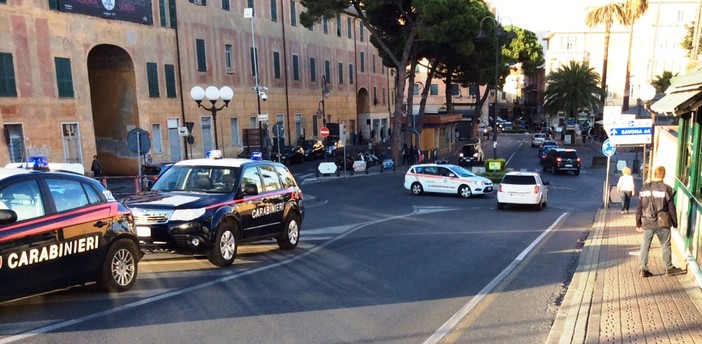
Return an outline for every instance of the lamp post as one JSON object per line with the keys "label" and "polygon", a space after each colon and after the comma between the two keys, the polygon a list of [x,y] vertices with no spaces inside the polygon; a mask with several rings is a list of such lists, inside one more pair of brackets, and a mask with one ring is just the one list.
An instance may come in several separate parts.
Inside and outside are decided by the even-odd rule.
{"label": "lamp post", "polygon": [[267,87],[259,85],[259,81],[258,66],[257,51],[255,43],[255,39],[254,26],[253,22],[254,14],[253,8],[245,8],[244,15],[245,19],[250,19],[252,43],[253,55],[253,61],[252,61],[255,83],[255,85],[251,88],[256,92],[257,102],[257,118],[259,126],[259,138],[262,149],[264,145],[264,137],[262,123],[260,116],[261,114],[261,100],[268,101],[268,96],[264,91],[268,90]]}
{"label": "lamp post", "polygon": [[325,75],[322,75],[321,93],[322,93],[321,103],[322,119],[323,126],[326,126],[326,120],[325,103],[325,99],[328,97],[330,92],[328,86],[327,80]]}
{"label": "lamp post", "polygon": [[[217,121],[216,117],[218,111],[228,106],[229,103],[233,97],[233,91],[230,87],[226,86],[219,89],[214,86],[209,86],[205,89],[199,86],[196,86],[191,89],[190,93],[193,100],[194,99],[198,106],[208,111],[210,111],[214,122],[215,149],[218,149],[218,144]],[[206,97],[211,103],[210,107],[203,106],[201,102]],[[222,106],[216,107],[216,101],[221,98],[224,103]]]}
{"label": "lamp post", "polygon": [[483,24],[485,20],[490,19],[495,27],[494,37],[495,51],[495,72],[494,95],[494,99],[492,108],[493,114],[493,158],[497,159],[497,100],[498,94],[499,72],[499,64],[500,38],[514,39],[515,35],[513,32],[505,32],[500,21],[490,16],[486,16],[480,20],[480,32],[475,38],[479,40],[484,40],[488,37],[482,29]]}
{"label": "lamp post", "polygon": [[[656,96],[656,90],[653,86],[646,82],[640,85],[639,93],[639,97],[643,103],[645,108],[651,115],[652,123],[651,146],[648,164],[650,165],[648,169],[649,177],[649,181],[652,176],[652,168],[653,152],[655,133],[655,129],[656,125],[655,123],[656,115],[655,111],[652,111],[649,106],[651,100]],[[644,149],[643,153],[644,163],[643,165],[646,166],[646,154],[645,150],[646,146],[644,143]]]}

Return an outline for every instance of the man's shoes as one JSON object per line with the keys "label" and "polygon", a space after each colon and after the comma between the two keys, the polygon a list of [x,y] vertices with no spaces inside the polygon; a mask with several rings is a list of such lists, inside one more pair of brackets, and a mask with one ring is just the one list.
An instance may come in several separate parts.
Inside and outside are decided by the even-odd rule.
{"label": "man's shoes", "polygon": [[621,214],[625,214],[625,211],[623,210],[622,209]]}
{"label": "man's shoes", "polygon": [[671,276],[681,274],[685,272],[686,271],[682,269],[674,266],[672,268],[666,269],[666,274],[667,276]]}
{"label": "man's shoes", "polygon": [[639,272],[640,277],[645,278],[653,276],[653,275],[650,271],[646,270],[640,270],[640,274]]}

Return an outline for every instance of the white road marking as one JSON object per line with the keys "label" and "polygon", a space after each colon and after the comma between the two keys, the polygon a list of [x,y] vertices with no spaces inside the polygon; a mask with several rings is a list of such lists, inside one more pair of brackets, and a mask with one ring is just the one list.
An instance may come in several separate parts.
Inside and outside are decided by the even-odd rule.
{"label": "white road marking", "polygon": [[486,295],[487,295],[505,278],[544,237],[553,230],[568,213],[564,213],[558,217],[552,225],[548,228],[515,258],[512,263],[508,266],[480,291],[466,304],[448,320],[431,336],[423,343],[426,344],[438,343],[456,327],[458,323],[472,311]]}

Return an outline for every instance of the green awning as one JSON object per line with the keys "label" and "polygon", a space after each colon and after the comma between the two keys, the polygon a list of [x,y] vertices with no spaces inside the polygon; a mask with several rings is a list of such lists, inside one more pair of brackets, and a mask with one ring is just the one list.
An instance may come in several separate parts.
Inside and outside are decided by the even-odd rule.
{"label": "green awning", "polygon": [[656,102],[651,105],[651,109],[657,113],[661,113],[678,115],[690,111],[689,107],[693,102],[696,97],[700,92],[699,88],[694,90],[682,91],[668,94]]}

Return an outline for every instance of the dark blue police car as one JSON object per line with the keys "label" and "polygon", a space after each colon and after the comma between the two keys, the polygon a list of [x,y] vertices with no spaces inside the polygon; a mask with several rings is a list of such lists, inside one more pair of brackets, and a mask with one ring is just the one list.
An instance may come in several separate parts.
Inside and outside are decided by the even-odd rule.
{"label": "dark blue police car", "polygon": [[301,224],[304,217],[304,209],[302,193],[290,171],[282,164],[270,161],[245,159],[195,159],[177,162],[164,173],[149,190],[129,197],[123,201],[134,214],[137,233],[144,248],[173,250],[183,254],[207,253],[209,261],[215,265],[224,267],[233,264],[239,244],[275,238],[280,248],[287,250],[295,248],[298,244]]}
{"label": "dark blue police car", "polygon": [[136,281],[138,262],[142,255],[134,230],[133,218],[129,210],[115,199],[109,190],[95,180],[78,174],[30,170],[23,168],[0,168],[0,301],[95,281],[106,291],[122,292],[130,289]]}

